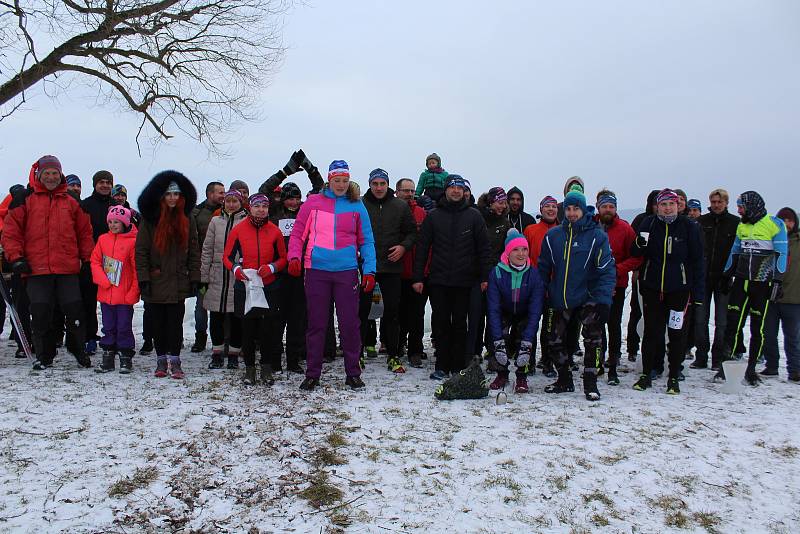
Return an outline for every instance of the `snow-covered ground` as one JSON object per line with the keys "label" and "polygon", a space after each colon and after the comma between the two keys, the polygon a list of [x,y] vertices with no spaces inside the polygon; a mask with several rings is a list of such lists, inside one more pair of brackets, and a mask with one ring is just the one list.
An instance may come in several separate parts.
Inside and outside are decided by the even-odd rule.
{"label": "snow-covered ground", "polygon": [[[633,373],[623,374],[620,387],[601,385],[602,401],[589,404],[580,392],[553,396],[542,393],[548,378],[532,376],[530,395],[509,395],[507,404],[497,405],[493,396],[479,401],[436,402],[427,369],[411,369],[404,375],[389,374],[382,359],[367,362],[365,392],[346,391],[341,360],[325,367],[321,389],[308,395],[297,390],[301,376],[282,377],[272,388],[240,386],[240,371],[208,371],[208,354],[184,356],[185,380],[153,379],[151,357],[136,357],[133,375],[99,374],[77,367],[72,357],[61,353],[53,369],[33,375],[26,360],[16,360],[6,334],[0,344],[0,379],[3,383],[0,425],[0,532],[45,532],[653,532],[800,532],[800,386],[787,382],[784,374],[740,395],[725,395],[710,381],[711,371],[689,371],[680,396],[666,396],[664,379],[646,393],[632,391]],[[191,343],[193,301],[187,301],[185,337]]]}

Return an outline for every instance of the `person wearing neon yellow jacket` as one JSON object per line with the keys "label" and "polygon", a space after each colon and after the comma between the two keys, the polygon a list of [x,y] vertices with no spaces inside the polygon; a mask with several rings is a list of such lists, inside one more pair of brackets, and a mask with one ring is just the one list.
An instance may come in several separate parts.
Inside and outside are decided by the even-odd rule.
{"label": "person wearing neon yellow jacket", "polygon": [[[728,280],[729,294],[723,361],[731,359],[732,348],[736,346],[741,328],[749,313],[751,335],[745,379],[753,387],[761,381],[754,369],[764,347],[764,324],[770,304],[780,298],[783,275],[786,271],[788,254],[788,238],[785,224],[780,218],[768,215],[763,198],[756,191],[746,191],[737,198],[737,206],[741,221],[737,228],[736,237],[724,269],[725,275]],[[726,378],[721,367],[714,380]]]}

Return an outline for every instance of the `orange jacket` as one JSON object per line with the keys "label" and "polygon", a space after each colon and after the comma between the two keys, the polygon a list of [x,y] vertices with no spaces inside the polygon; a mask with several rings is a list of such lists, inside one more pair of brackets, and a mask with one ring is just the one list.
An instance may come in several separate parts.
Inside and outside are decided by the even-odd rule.
{"label": "orange jacket", "polygon": [[548,223],[542,219],[537,224],[528,225],[525,229],[523,234],[529,245],[529,253],[531,260],[531,265],[536,266],[538,263],[538,258],[540,254],[543,241],[548,230],[558,225],[558,222]]}
{"label": "orange jacket", "polygon": [[9,206],[12,200],[12,197],[9,193],[3,200],[0,204],[0,233],[2,233],[3,228],[4,224],[4,220],[8,212]]}
{"label": "orange jacket", "polygon": [[[113,305],[132,305],[138,302],[140,298],[135,262],[135,244],[138,231],[135,226],[131,224],[131,230],[126,233],[115,234],[110,231],[100,236],[91,256],[91,268],[93,281],[98,287],[97,300],[102,303]],[[119,284],[115,286],[109,280],[104,270],[103,260],[104,256],[120,261],[122,265]]]}

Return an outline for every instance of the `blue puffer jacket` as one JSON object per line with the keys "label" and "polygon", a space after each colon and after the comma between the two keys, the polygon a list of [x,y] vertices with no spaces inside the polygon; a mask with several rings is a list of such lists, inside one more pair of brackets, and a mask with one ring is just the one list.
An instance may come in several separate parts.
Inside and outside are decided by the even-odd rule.
{"label": "blue puffer jacket", "polygon": [[531,266],[522,271],[517,271],[501,261],[490,274],[487,293],[489,331],[493,341],[503,340],[502,318],[504,313],[515,315],[527,314],[527,321],[526,326],[521,336],[521,340],[532,342],[536,337],[543,304],[545,288],[536,268]]}
{"label": "blue puffer jacket", "polygon": [[616,269],[606,233],[593,220],[594,210],[589,207],[583,217],[572,224],[565,218],[562,224],[549,230],[545,236],[538,262],[538,269],[543,281],[547,286],[549,305],[556,310],[573,309],[590,302],[610,306],[616,282]]}

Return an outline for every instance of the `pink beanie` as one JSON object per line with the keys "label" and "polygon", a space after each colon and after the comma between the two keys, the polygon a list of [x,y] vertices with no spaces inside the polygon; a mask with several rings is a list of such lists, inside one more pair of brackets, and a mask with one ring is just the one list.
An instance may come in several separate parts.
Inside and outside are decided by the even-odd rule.
{"label": "pink beanie", "polygon": [[111,222],[113,220],[117,220],[123,223],[124,226],[129,227],[131,224],[131,211],[123,206],[116,205],[118,206],[111,206],[108,211],[107,218],[107,222]]}
{"label": "pink beanie", "polygon": [[508,264],[509,262],[509,255],[513,249],[520,247],[529,248],[529,244],[526,238],[515,229],[511,228],[508,232],[505,242],[505,246],[504,251],[501,256],[501,262]]}

